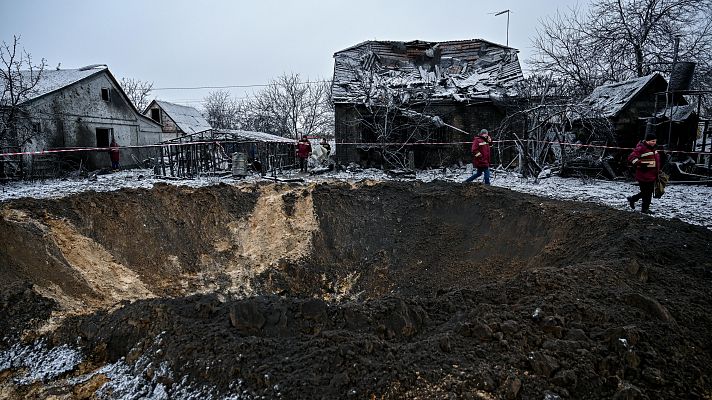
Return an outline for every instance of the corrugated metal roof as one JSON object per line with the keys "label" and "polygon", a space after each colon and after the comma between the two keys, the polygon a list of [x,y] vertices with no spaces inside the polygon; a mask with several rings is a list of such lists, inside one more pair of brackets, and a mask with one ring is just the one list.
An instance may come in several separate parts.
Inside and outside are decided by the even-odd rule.
{"label": "corrugated metal roof", "polygon": [[[32,90],[27,93],[19,103],[20,104],[37,98],[68,86],[108,69],[104,66],[97,68],[65,69],[59,70],[46,69],[41,72],[39,80]],[[37,71],[24,70],[19,72],[22,76],[22,80],[26,82],[30,82],[35,79],[37,75]],[[3,88],[7,89],[8,82],[3,79]]]}
{"label": "corrugated metal roof", "polygon": [[202,116],[198,110],[192,107],[180,105],[160,100],[155,100],[155,102],[176,124],[185,134],[191,134],[206,131],[212,129],[212,128],[205,118]]}
{"label": "corrugated metal roof", "polygon": [[[516,49],[477,39],[470,40],[439,42],[413,41],[409,42],[385,41],[367,41],[335,53],[334,77],[332,87],[332,96],[335,102],[359,103],[370,97],[373,86],[389,87],[409,94],[412,98],[448,99],[463,100],[488,98],[505,94],[514,95],[512,85],[523,78]],[[374,79],[375,85],[363,84],[369,79]]]}

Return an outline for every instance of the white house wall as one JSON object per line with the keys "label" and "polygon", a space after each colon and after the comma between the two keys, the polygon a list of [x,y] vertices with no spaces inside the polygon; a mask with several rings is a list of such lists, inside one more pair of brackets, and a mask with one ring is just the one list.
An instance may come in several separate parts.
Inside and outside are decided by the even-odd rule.
{"label": "white house wall", "polygon": [[[107,74],[103,72],[33,101],[31,111],[34,121],[41,121],[41,132],[27,150],[38,150],[62,147],[97,147],[96,129],[101,128],[110,129],[119,146],[133,146],[157,143],[161,140],[161,130],[160,126],[144,119],[128,104]],[[90,152],[88,158],[93,167],[104,167],[110,165],[108,154],[104,152]],[[150,152],[133,150],[122,150],[122,164],[134,164],[132,154],[139,160],[147,157]],[[110,101],[103,101],[101,94],[102,88],[110,88]]]}

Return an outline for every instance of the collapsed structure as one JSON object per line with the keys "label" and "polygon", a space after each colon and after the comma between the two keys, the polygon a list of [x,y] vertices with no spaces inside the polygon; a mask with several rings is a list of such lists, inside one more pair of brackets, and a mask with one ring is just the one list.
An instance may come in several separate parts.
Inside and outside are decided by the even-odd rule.
{"label": "collapsed structure", "polygon": [[[341,147],[336,156],[341,163],[355,162],[378,165],[401,166],[408,163],[414,166],[442,165],[462,158],[464,149],[460,142],[470,140],[464,133],[433,123],[431,116],[436,116],[448,124],[468,132],[476,132],[483,128],[491,129],[499,125],[505,113],[496,103],[503,98],[517,96],[513,86],[523,78],[516,49],[479,39],[440,42],[416,41],[405,42],[391,41],[367,41],[334,53],[335,60],[332,95],[335,106],[336,143]],[[418,143],[455,143],[451,146],[414,145]]]}
{"label": "collapsed structure", "polygon": [[[688,152],[694,151],[700,123],[704,120],[699,114],[700,102],[698,98],[697,112],[683,95],[688,93],[689,82],[681,84],[679,75],[672,75],[669,82],[659,72],[645,76],[599,86],[579,104],[579,110],[587,110],[574,121],[573,130],[585,119],[605,119],[611,124],[613,144],[624,149],[632,148],[648,133],[656,133],[658,140],[658,145],[669,153],[671,160],[684,160],[689,158]],[[613,150],[612,155],[612,166],[619,174],[626,169],[627,163],[625,158],[630,151],[624,150]]]}
{"label": "collapsed structure", "polygon": [[276,171],[291,167],[294,163],[294,140],[262,132],[230,129],[210,129],[177,137],[163,142],[160,151],[159,162],[154,166],[154,170],[164,176],[183,177],[193,177],[205,173],[222,173],[231,169],[239,175],[244,175],[249,165],[256,172]]}

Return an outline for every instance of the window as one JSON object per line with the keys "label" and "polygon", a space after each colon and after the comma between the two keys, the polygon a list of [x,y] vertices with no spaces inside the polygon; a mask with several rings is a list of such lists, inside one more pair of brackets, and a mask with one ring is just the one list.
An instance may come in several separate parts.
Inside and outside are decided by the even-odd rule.
{"label": "window", "polygon": [[42,126],[41,121],[37,121],[32,123],[32,129],[34,133],[41,133],[42,131]]}
{"label": "window", "polygon": [[109,143],[110,129],[104,128],[96,128],[96,147],[109,147],[110,141]]}
{"label": "window", "polygon": [[151,118],[155,121],[160,123],[160,109],[156,108],[152,108],[154,109],[151,109]]}
{"label": "window", "polygon": [[108,88],[102,88],[101,91],[101,96],[102,100],[107,101],[107,102],[110,101],[110,89]]}

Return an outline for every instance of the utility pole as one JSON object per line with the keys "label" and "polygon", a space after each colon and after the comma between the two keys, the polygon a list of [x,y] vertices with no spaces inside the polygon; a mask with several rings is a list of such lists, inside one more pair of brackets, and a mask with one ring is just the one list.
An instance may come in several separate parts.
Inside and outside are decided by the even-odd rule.
{"label": "utility pole", "polygon": [[508,48],[508,38],[509,24],[510,12],[512,12],[509,9],[502,11],[495,14],[496,17],[505,13],[507,14],[507,21],[506,40],[506,45]]}

